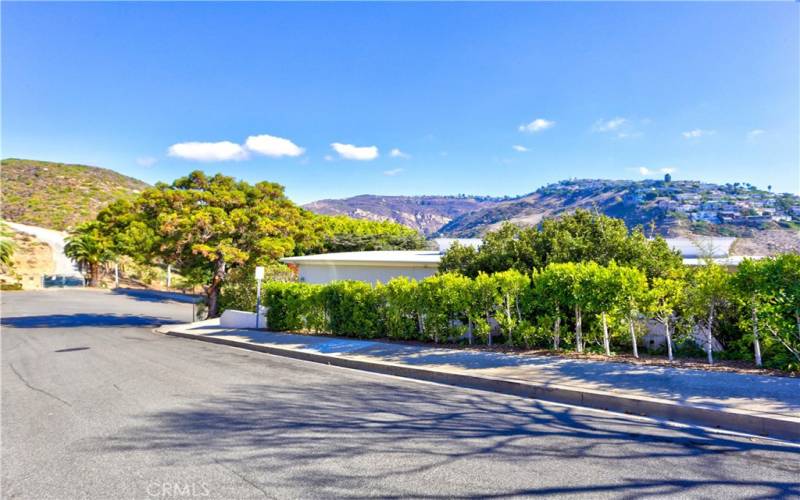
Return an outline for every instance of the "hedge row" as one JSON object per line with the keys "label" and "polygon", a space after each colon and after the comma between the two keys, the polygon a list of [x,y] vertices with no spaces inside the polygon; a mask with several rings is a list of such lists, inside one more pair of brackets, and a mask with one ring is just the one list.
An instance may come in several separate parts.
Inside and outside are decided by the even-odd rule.
{"label": "hedge row", "polygon": [[[605,267],[592,262],[550,264],[529,274],[511,270],[471,278],[452,273],[440,274],[418,281],[400,277],[378,285],[354,281],[339,281],[325,285],[272,281],[264,284],[263,303],[267,308],[268,327],[273,330],[323,332],[342,336],[448,342],[490,343],[499,341],[516,346],[599,351],[607,354],[621,350],[637,352],[638,339],[658,320],[666,334],[666,354],[707,355],[712,362],[711,345],[720,342],[726,350],[716,356],[760,361],[761,352],[767,366],[798,370],[800,358],[800,307],[795,279],[800,258],[792,255],[744,263],[735,276],[711,265],[682,271],[672,276],[648,280],[641,270],[611,263]],[[254,284],[249,277],[247,282],[231,283],[223,292],[223,307],[250,310],[254,309]]]}

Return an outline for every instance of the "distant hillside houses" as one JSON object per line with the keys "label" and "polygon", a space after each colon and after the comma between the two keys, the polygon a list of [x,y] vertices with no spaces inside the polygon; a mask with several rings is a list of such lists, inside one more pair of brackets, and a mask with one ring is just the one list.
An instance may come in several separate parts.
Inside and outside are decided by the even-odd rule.
{"label": "distant hillside houses", "polygon": [[652,180],[635,182],[614,180],[590,179],[562,181],[543,188],[544,191],[557,191],[579,193],[584,196],[592,193],[624,191],[620,201],[627,206],[652,207],[665,212],[669,223],[669,219],[685,218],[693,222],[703,222],[713,224],[727,224],[758,227],[771,223],[788,222],[800,222],[800,197],[794,195],[761,190],[747,183],[739,183],[720,185],[695,181],[672,181]]}

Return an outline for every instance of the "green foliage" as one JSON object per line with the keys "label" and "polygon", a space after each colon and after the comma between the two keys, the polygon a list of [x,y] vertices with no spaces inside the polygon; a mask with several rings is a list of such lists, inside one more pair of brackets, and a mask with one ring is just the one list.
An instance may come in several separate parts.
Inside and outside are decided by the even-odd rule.
{"label": "green foliage", "polygon": [[330,332],[336,335],[350,336],[362,338],[373,338],[379,336],[383,333],[383,325],[380,304],[381,293],[377,289],[366,283],[355,281],[335,281],[321,288],[320,296],[327,318],[327,326]]}
{"label": "green foliage", "polygon": [[548,219],[543,222],[541,228],[522,228],[506,223],[499,230],[488,233],[479,251],[472,251],[455,246],[444,255],[440,268],[441,272],[457,272],[473,277],[480,272],[491,273],[514,269],[527,273],[551,263],[588,262],[592,261],[605,266],[613,262],[622,265],[641,269],[650,279],[665,275],[682,264],[679,253],[671,250],[662,238],[647,239],[640,227],[628,232],[623,220],[589,212],[583,209],[557,219]]}
{"label": "green foliage", "polygon": [[[552,263],[530,274],[512,270],[492,274],[480,273],[473,279],[456,273],[439,274],[418,282],[407,278],[395,278],[387,283],[374,286],[362,282],[340,281],[325,285],[272,281],[264,286],[264,304],[269,308],[268,322],[271,329],[316,331],[351,337],[456,342],[466,337],[477,343],[489,343],[491,333],[501,334],[509,345],[531,347],[555,345],[556,331],[560,337],[559,348],[579,346],[578,333],[589,351],[602,351],[607,330],[609,347],[629,349],[645,328],[641,318],[652,317],[668,326],[673,355],[696,356],[702,352],[690,334],[712,300],[717,300],[718,313],[736,317],[734,308],[721,300],[735,302],[730,290],[734,288],[744,301],[756,293],[761,328],[767,332],[764,341],[766,366],[797,369],[795,352],[800,352],[800,332],[797,325],[798,306],[797,275],[800,269],[796,255],[743,263],[742,276],[729,277],[725,270],[711,267],[694,270],[688,276],[680,269],[648,282],[643,270],[611,263],[605,266],[592,262],[570,263]],[[239,280],[237,271],[223,290],[223,307],[255,310],[255,284],[250,270]],[[748,336],[735,329],[728,357],[733,356]],[[576,328],[578,319],[582,321],[583,331],[570,332],[569,321]]]}
{"label": "green foliage", "polygon": [[81,268],[89,271],[90,281],[91,286],[95,287],[99,286],[100,274],[100,265],[113,258],[112,244],[101,230],[101,226],[96,222],[88,222],[79,226],[67,237],[63,252],[66,256],[78,263]]}
{"label": "green foliage", "polygon": [[405,226],[389,221],[375,221],[356,219],[344,216],[308,215],[312,218],[313,234],[303,248],[298,249],[298,253],[323,253],[357,251],[390,250],[413,250],[425,248],[426,243],[424,237],[414,230]]}
{"label": "green foliage", "polygon": [[10,270],[13,266],[13,256],[15,249],[15,245],[12,238],[13,234],[5,223],[0,223],[0,263],[4,270]]}

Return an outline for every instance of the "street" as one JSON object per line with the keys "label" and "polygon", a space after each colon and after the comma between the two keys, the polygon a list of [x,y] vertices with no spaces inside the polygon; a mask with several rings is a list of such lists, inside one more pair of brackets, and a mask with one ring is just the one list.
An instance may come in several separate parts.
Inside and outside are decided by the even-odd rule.
{"label": "street", "polygon": [[800,498],[800,447],[777,441],[727,435],[690,427],[678,428],[643,419],[360,372],[156,334],[151,329],[166,322],[189,322],[193,306],[139,293],[78,290],[51,290],[38,292],[5,292],[2,296],[2,497],[10,499],[137,498],[239,498],[422,497],[429,498],[553,496],[588,498],[651,497],[710,498]]}

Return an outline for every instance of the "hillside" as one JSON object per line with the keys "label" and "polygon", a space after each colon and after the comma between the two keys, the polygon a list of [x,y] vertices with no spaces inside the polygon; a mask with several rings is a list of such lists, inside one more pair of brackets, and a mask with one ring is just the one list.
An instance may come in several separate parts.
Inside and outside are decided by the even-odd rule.
{"label": "hillside", "polygon": [[400,223],[415,229],[428,236],[434,233],[443,226],[461,215],[494,206],[505,199],[501,198],[466,196],[390,196],[363,195],[344,199],[336,200],[326,199],[304,205],[304,207],[316,213],[328,215],[346,215],[356,218],[374,220],[388,220]]}
{"label": "hillside", "polygon": [[91,220],[103,206],[118,198],[132,196],[149,186],[145,183],[104,168],[21,159],[4,159],[0,165],[0,180],[2,184],[2,218],[15,222],[59,230],[67,230],[82,222]]}
{"label": "hillside", "polygon": [[624,219],[630,228],[639,224],[654,229],[657,233],[670,236],[684,236],[693,234],[742,237],[744,243],[737,246],[750,252],[767,254],[787,250],[800,251],[800,197],[760,190],[750,185],[737,183],[722,185],[692,181],[666,181],[657,180],[635,181],[585,179],[563,181],[543,187],[527,195],[506,199],[471,197],[469,203],[458,197],[423,196],[410,198],[402,197],[361,196],[343,200],[327,200],[306,205],[313,210],[325,209],[327,213],[345,213],[354,217],[371,218],[386,218],[420,229],[419,219],[427,222],[423,229],[426,235],[457,237],[477,237],[507,221],[524,225],[536,225],[546,218],[581,208],[596,210],[608,215]]}

